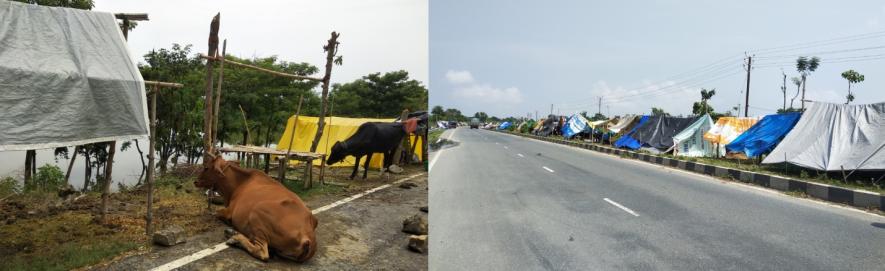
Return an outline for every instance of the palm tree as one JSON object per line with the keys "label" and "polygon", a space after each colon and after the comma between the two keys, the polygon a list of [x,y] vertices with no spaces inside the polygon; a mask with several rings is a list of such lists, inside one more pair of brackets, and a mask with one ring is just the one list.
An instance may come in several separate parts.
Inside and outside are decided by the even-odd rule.
{"label": "palm tree", "polygon": [[790,108],[793,108],[794,101],[798,96],[800,92],[800,88],[802,85],[802,81],[800,78],[796,77],[792,77],[791,79],[792,83],[796,85],[797,87],[797,91],[793,98],[791,98],[791,104]]}
{"label": "palm tree", "polygon": [[708,107],[707,102],[709,100],[715,95],[715,89],[716,88],[708,90],[704,89],[701,90],[701,94],[703,107],[704,108],[702,112],[704,113],[708,113],[707,110]]}
{"label": "palm tree", "polygon": [[841,76],[847,80],[848,82],[848,91],[847,100],[846,104],[847,104],[854,100],[854,96],[851,92],[851,85],[854,84],[864,81],[864,75],[861,74],[853,70],[849,70],[842,73]]}
{"label": "palm tree", "polygon": [[811,57],[810,59],[804,56],[800,56],[797,60],[797,65],[796,63],[797,71],[801,74],[802,84],[802,94],[801,107],[804,111],[805,96],[806,82],[807,77],[810,73],[815,71],[819,67],[820,59],[817,57]]}

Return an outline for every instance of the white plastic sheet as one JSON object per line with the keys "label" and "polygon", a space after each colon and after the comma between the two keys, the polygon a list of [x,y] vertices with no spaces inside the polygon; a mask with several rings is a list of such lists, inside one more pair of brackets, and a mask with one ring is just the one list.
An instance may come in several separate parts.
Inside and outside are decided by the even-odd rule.
{"label": "white plastic sheet", "polygon": [[849,170],[880,170],[885,169],[885,103],[881,103],[862,105],[849,105],[813,102],[806,110],[798,122],[775,149],[764,159],[762,163],[774,163],[787,162],[804,167],[821,170],[832,171],[844,169]]}
{"label": "white plastic sheet", "polygon": [[148,131],[147,109],[143,78],[131,57],[114,15],[110,13],[40,6],[0,0],[0,113],[0,151],[50,148],[116,140],[146,138]]}

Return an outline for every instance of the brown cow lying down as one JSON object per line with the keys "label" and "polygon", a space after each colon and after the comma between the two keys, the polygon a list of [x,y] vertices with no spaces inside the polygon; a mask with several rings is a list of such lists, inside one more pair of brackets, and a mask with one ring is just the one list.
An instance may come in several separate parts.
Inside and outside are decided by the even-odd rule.
{"label": "brown cow lying down", "polygon": [[315,254],[317,247],[315,231],[317,220],[297,195],[261,171],[241,168],[235,163],[226,161],[217,154],[214,159],[204,165],[203,171],[194,183],[197,187],[208,188],[218,191],[224,198],[227,206],[217,211],[217,217],[230,224],[239,232],[230,239],[229,243],[238,244],[255,257],[264,261],[268,260],[270,250],[282,257],[299,262],[307,261]]}

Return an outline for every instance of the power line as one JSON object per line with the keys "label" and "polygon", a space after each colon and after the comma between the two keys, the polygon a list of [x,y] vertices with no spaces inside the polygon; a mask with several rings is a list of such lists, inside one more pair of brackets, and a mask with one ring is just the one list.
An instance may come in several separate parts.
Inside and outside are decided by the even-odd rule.
{"label": "power line", "polygon": [[825,46],[835,44],[868,39],[885,36],[885,31],[876,31],[878,32],[873,32],[862,34],[847,36],[815,41],[783,46],[773,47],[748,51],[751,53],[756,53],[756,54],[764,52],[768,53],[788,51],[792,50]]}

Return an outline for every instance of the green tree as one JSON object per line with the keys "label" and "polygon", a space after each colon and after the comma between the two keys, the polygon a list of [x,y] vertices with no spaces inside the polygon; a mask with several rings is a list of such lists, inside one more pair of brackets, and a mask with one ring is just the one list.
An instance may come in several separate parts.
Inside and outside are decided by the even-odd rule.
{"label": "green tree", "polygon": [[445,119],[449,121],[462,121],[466,119],[462,114],[460,110],[454,108],[450,108],[445,110]]}
{"label": "green tree", "polygon": [[792,109],[793,107],[794,101],[798,96],[800,93],[800,89],[802,85],[802,80],[798,77],[792,77],[791,80],[794,85],[796,85],[797,89],[796,94],[791,98],[790,107],[788,108]]}
{"label": "green tree", "polygon": [[587,118],[592,121],[606,120],[609,118],[604,115],[600,113],[597,113],[592,116],[593,117]]}
{"label": "green tree", "polygon": [[394,118],[399,116],[404,109],[414,112],[427,110],[428,91],[421,82],[410,78],[408,72],[400,70],[383,74],[379,73],[370,74],[352,82],[343,84],[335,84],[331,93],[331,98],[334,105],[335,114],[354,117]]}
{"label": "green tree", "polygon": [[488,117],[487,113],[483,112],[476,112],[473,117],[474,117],[480,120],[480,122],[485,122],[488,118]]}
{"label": "green tree", "polygon": [[802,98],[801,102],[802,108],[804,111],[805,93],[807,82],[807,76],[814,72],[819,66],[821,60],[817,57],[811,57],[810,59],[804,56],[800,56],[796,62],[797,71],[800,73],[802,81]]}
{"label": "green tree", "polygon": [[670,114],[664,111],[664,110],[660,108],[652,107],[652,115],[655,116],[670,116]]}
{"label": "green tree", "polygon": [[848,81],[848,94],[846,97],[847,99],[846,104],[847,104],[853,101],[855,97],[853,95],[851,91],[851,85],[854,84],[864,81],[865,79],[864,75],[861,74],[853,70],[849,70],[842,73],[841,76]]}
{"label": "green tree", "polygon": [[431,111],[431,116],[433,120],[438,121],[442,118],[445,112],[443,107],[438,105],[437,105],[433,107]]}
{"label": "green tree", "polygon": [[94,7],[94,0],[12,0],[18,2],[33,4],[44,6],[63,7],[79,9],[90,10]]}
{"label": "green tree", "polygon": [[61,185],[64,181],[64,174],[59,167],[51,164],[47,164],[38,168],[37,174],[32,182],[26,184],[25,189],[27,191],[54,191],[58,190]]}
{"label": "green tree", "polygon": [[705,89],[701,89],[700,93],[701,95],[701,102],[694,102],[692,110],[693,114],[698,115],[710,114],[714,112],[713,108],[709,106],[707,101],[711,99],[715,94],[715,88],[709,90]]}

